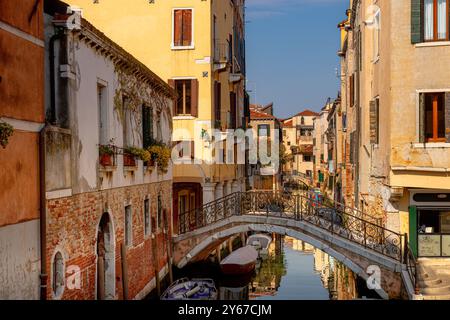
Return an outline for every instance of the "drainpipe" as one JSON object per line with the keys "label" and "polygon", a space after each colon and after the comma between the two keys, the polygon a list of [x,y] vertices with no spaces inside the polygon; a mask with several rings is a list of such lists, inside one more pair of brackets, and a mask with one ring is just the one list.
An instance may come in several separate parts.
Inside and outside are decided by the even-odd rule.
{"label": "drainpipe", "polygon": [[56,93],[55,82],[56,84],[55,75],[55,50],[54,45],[55,47],[55,41],[60,40],[64,36],[64,32],[62,28],[57,28],[55,34],[50,38],[49,43],[49,49],[50,81],[50,88],[51,92],[50,97],[50,124],[56,124]]}
{"label": "drainpipe", "polygon": [[41,265],[40,282],[41,280],[40,289],[40,300],[47,300],[47,281],[48,277],[47,270],[47,266],[46,262],[47,258],[46,241],[47,243],[46,226],[47,221],[46,216],[46,198],[45,169],[45,134],[46,126],[40,131],[39,142],[39,166],[40,200],[40,251]]}
{"label": "drainpipe", "polygon": [[[46,181],[45,166],[45,137],[46,127],[45,125],[39,134],[39,165],[40,209],[40,255],[41,261],[40,284],[40,300],[47,300],[47,284],[48,280],[47,259],[47,230],[46,226],[47,222],[46,211],[46,186],[45,179]],[[51,96],[50,99],[50,117],[49,122],[52,124],[56,124],[56,100],[55,93],[56,95],[55,82],[55,47],[55,41],[62,39],[64,33],[59,27],[49,41],[50,83]]]}

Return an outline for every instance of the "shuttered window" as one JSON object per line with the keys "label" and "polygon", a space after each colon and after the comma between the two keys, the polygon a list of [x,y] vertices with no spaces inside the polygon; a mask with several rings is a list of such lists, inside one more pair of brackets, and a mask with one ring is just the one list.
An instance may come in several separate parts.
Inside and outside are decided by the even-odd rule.
{"label": "shuttered window", "polygon": [[349,93],[349,97],[350,107],[352,107],[354,106],[355,98],[354,100],[355,96],[354,86],[355,84],[354,79],[354,75],[351,75],[349,80],[350,86]]}
{"label": "shuttered window", "polygon": [[438,41],[449,40],[449,16],[450,0],[411,0],[411,42],[414,44],[426,41]]}
{"label": "shuttered window", "polygon": [[176,80],[170,79],[168,84],[175,89],[177,95],[174,101],[174,113],[176,116],[187,115],[198,117],[198,103],[199,87],[198,80],[194,79]]}
{"label": "shuttered window", "polygon": [[236,93],[232,92],[230,92],[230,128],[232,129],[236,129],[237,125],[237,112],[236,97]]}
{"label": "shuttered window", "polygon": [[192,24],[193,26],[192,19],[193,15],[191,9],[178,9],[174,11],[174,15],[173,20],[174,18],[173,43],[174,47],[188,47],[193,45],[192,40]]}
{"label": "shuttered window", "polygon": [[151,144],[153,139],[153,109],[148,107],[144,105],[142,107],[142,119],[143,141],[143,146],[146,150]]}
{"label": "shuttered window", "polygon": [[378,144],[379,142],[379,98],[376,98],[370,102],[370,138],[371,144]]}
{"label": "shuttered window", "polygon": [[440,142],[449,142],[450,135],[445,132],[449,131],[446,129],[450,123],[449,119],[450,113],[450,103],[448,99],[450,95],[445,93],[426,93],[420,95],[419,115],[420,117],[420,141],[429,143]]}
{"label": "shuttered window", "polygon": [[216,126],[221,120],[221,83],[216,81],[214,84],[214,106],[215,114]]}

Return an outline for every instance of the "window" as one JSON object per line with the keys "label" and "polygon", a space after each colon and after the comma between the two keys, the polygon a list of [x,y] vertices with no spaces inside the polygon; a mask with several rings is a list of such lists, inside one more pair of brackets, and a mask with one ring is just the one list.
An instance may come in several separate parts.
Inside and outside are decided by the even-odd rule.
{"label": "window", "polygon": [[423,0],[423,2],[424,38],[425,41],[429,41],[448,40],[448,24],[447,20],[448,14],[448,0]]}
{"label": "window", "polygon": [[304,125],[305,123],[305,118],[303,117],[301,117],[301,125]]}
{"label": "window", "polygon": [[312,161],[312,157],[308,155],[304,155],[303,160],[305,162],[311,162]]}
{"label": "window", "polygon": [[177,96],[174,107],[174,112],[176,116],[191,116],[198,117],[198,79],[186,79],[176,80],[170,79],[169,84],[175,89]]}
{"label": "window", "polygon": [[125,207],[125,245],[127,246],[131,246],[132,244],[132,209],[131,205],[129,205]]}
{"label": "window", "polygon": [[381,28],[380,19],[380,10],[378,10],[375,14],[374,18],[373,33],[373,61],[375,62],[379,59],[380,39],[380,32]]}
{"label": "window", "polygon": [[420,115],[421,119],[420,122],[421,128],[420,130],[421,142],[427,142],[431,143],[436,142],[446,142],[446,136],[445,129],[446,125],[445,112],[445,102],[446,98],[444,93],[426,93],[420,95]]}
{"label": "window", "polygon": [[270,125],[264,124],[262,125],[258,125],[258,136],[261,137],[269,137],[270,135]]}
{"label": "window", "polygon": [[143,146],[146,150],[149,147],[152,142],[153,138],[153,109],[143,105],[142,108],[142,119],[143,141]]}
{"label": "window", "polygon": [[349,89],[350,107],[353,107],[355,103],[355,92],[354,88],[355,84],[355,79],[354,75],[351,75],[349,81],[349,85],[350,83]]}
{"label": "window", "polygon": [[283,137],[287,137],[287,130],[283,130]]}
{"label": "window", "polygon": [[151,226],[150,209],[150,201],[149,199],[145,199],[144,202],[144,235],[147,236],[150,234],[151,230]]}
{"label": "window", "polygon": [[129,106],[129,98],[125,96],[123,96],[122,101],[124,117],[123,130],[123,143],[124,147],[133,145],[133,130],[132,115],[132,111]]}
{"label": "window", "polygon": [[64,277],[65,277],[64,265],[64,261],[61,252],[58,251],[55,255],[53,259],[52,274],[52,285],[53,293],[55,297],[60,297],[64,291],[65,283]]}
{"label": "window", "polygon": [[161,195],[158,195],[157,202],[157,224],[159,229],[163,228],[162,227],[162,204]]}
{"label": "window", "polygon": [[370,138],[371,144],[378,144],[379,142],[379,99],[377,96],[377,98],[371,101],[370,104]]}
{"label": "window", "polygon": [[193,13],[192,9],[175,9],[173,12],[173,47],[177,48],[184,48],[189,47],[189,48],[193,46]]}
{"label": "window", "polygon": [[101,84],[97,84],[98,111],[99,113],[99,143],[105,146],[108,142],[108,135],[107,128],[108,130],[107,117],[107,87]]}
{"label": "window", "polygon": [[215,83],[214,81],[214,112],[215,116],[216,124],[221,121],[221,83],[216,81]]}

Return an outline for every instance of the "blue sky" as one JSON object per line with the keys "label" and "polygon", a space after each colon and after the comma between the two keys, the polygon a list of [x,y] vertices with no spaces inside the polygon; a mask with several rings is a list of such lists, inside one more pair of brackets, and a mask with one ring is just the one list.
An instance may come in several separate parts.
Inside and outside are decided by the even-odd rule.
{"label": "blue sky", "polygon": [[339,67],[339,61],[337,54],[339,47],[339,33],[336,25],[345,18],[345,12],[348,6],[349,0],[246,0],[247,38],[246,42],[247,74],[247,88],[250,92],[252,103],[264,104],[274,101],[275,115],[281,118],[287,118],[305,109],[319,110],[325,103],[328,97],[336,97],[339,87],[339,83],[335,69]]}

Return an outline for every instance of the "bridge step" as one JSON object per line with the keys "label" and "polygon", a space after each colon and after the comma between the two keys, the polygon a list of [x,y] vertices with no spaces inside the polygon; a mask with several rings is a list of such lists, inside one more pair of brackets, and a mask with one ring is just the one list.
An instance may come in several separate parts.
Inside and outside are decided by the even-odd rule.
{"label": "bridge step", "polygon": [[449,260],[438,260],[434,261],[432,260],[420,260],[418,268],[418,282],[420,289],[420,291],[423,296],[425,300],[445,300],[450,299],[450,269]]}

